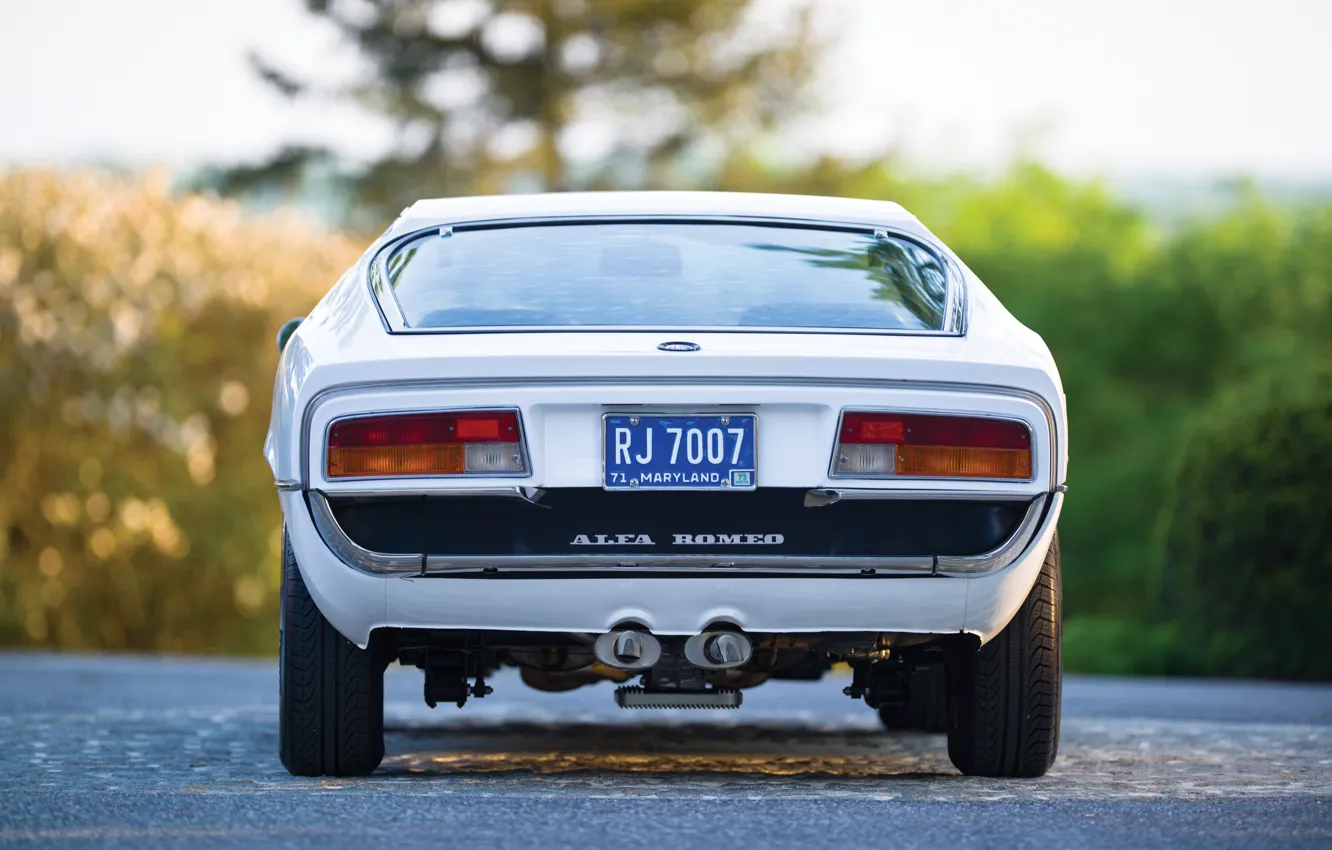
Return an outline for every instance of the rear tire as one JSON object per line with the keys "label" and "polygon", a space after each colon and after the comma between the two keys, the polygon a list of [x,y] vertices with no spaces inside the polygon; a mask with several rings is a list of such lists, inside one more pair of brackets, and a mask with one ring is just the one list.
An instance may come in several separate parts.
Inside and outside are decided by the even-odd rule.
{"label": "rear tire", "polygon": [[948,739],[950,761],[965,775],[995,777],[1038,777],[1044,775],[1056,758],[1060,726],[1062,663],[1062,593],[1059,545],[1056,532],[1035,585],[1008,627],[979,650],[955,655],[948,669],[950,705]]}
{"label": "rear tire", "polygon": [[371,649],[362,650],[333,628],[318,610],[305,585],[289,541],[284,535],[279,658],[279,741],[281,762],[295,776],[362,776],[370,774],[383,759],[383,674],[385,665]]}
{"label": "rear tire", "polygon": [[908,689],[908,702],[898,705],[882,705],[877,711],[885,728],[899,730],[914,730],[932,733],[942,733],[948,730],[948,712],[946,672],[942,664],[937,663],[912,671]]}

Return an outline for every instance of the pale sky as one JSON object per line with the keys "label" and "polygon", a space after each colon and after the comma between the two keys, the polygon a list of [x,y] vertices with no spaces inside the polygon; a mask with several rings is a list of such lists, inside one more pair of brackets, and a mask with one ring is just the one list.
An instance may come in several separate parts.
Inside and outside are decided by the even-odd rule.
{"label": "pale sky", "polygon": [[[1125,177],[1158,174],[1194,176],[1246,174],[1295,179],[1332,178],[1332,0],[1113,0],[820,0],[825,20],[844,34],[822,75],[829,113],[796,129],[791,145],[855,153],[895,147],[921,167],[937,170],[997,168],[1023,149],[1067,172]],[[253,77],[244,59],[248,47],[287,59],[296,68],[345,68],[349,57],[332,32],[309,21],[298,0],[0,0],[0,164],[105,162],[186,167],[204,162],[256,160],[285,142],[329,143],[353,156],[371,156],[387,142],[387,128],[345,107],[285,102]]]}

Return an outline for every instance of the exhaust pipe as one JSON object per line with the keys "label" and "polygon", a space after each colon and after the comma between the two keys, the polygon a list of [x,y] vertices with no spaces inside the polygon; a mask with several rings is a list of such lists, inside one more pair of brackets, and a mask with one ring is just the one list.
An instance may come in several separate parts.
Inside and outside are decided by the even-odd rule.
{"label": "exhaust pipe", "polygon": [[598,637],[594,644],[594,653],[599,661],[609,667],[621,670],[642,670],[652,667],[660,660],[662,652],[660,643],[656,637],[645,630],[631,629],[616,629]]}
{"label": "exhaust pipe", "polygon": [[684,648],[684,653],[687,661],[697,667],[708,669],[728,669],[741,666],[752,658],[752,644],[748,637],[742,633],[733,631],[706,631],[687,639]]}

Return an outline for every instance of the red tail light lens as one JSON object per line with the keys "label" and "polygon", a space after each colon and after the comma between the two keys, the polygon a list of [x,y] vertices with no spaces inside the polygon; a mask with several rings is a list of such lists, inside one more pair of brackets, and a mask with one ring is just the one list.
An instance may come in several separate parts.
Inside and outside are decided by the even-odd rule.
{"label": "red tail light lens", "polygon": [[1030,429],[1025,423],[991,418],[869,412],[845,412],[840,423],[832,474],[839,477],[876,477],[883,476],[1030,479],[1032,470]]}
{"label": "red tail light lens", "polygon": [[327,447],[327,474],[328,478],[437,475],[520,474],[526,471],[526,458],[516,411],[468,411],[461,412],[413,414],[361,417],[336,421],[329,429]]}

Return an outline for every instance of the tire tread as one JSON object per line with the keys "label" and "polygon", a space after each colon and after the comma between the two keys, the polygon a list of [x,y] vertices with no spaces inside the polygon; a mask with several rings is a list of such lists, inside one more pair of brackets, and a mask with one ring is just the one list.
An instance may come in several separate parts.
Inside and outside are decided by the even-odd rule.
{"label": "tire tread", "polygon": [[319,611],[307,589],[289,542],[284,539],[282,590],[283,624],[280,642],[280,761],[296,776],[368,776],[383,759],[383,668],[372,648],[362,650],[335,630]]}
{"label": "tire tread", "polygon": [[1062,595],[1059,544],[1057,532],[1048,550],[1035,585],[1010,624],[1000,634],[978,650],[955,658],[949,669],[950,710],[949,755],[955,766],[965,774],[1000,777],[1039,777],[1046,773],[1057,755],[1060,725],[1062,664]]}

